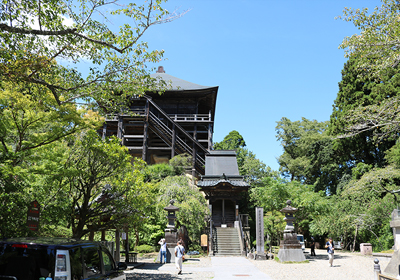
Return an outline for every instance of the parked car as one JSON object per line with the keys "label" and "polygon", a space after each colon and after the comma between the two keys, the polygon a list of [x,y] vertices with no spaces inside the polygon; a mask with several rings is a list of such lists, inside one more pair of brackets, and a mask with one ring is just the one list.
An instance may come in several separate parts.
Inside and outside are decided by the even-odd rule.
{"label": "parked car", "polygon": [[123,271],[128,267],[125,263],[119,263],[116,265],[112,256],[106,247],[97,242],[60,238],[13,238],[0,241],[0,279],[21,280],[69,280],[94,279],[106,279],[127,280]]}
{"label": "parked car", "polygon": [[342,250],[343,248],[343,242],[341,241],[333,241],[334,246],[335,250]]}
{"label": "parked car", "polygon": [[305,248],[304,236],[300,234],[297,234],[297,241],[298,239],[301,245],[302,250],[303,250],[304,252]]}

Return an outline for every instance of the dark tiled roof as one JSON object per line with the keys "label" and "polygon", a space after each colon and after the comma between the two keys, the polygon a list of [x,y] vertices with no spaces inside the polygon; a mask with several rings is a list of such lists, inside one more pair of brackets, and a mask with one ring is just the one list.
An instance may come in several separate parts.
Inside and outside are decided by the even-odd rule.
{"label": "dark tiled roof", "polygon": [[205,175],[215,175],[220,176],[225,173],[227,176],[232,175],[239,175],[239,173],[236,156],[236,152],[233,150],[217,150],[213,151],[210,151],[210,154],[206,156]]}
{"label": "dark tiled roof", "polygon": [[153,79],[158,77],[167,82],[167,83],[171,83],[172,90],[183,90],[181,91],[188,90],[199,90],[203,89],[214,88],[212,87],[204,86],[189,82],[184,80],[165,73],[155,73],[150,75]]}

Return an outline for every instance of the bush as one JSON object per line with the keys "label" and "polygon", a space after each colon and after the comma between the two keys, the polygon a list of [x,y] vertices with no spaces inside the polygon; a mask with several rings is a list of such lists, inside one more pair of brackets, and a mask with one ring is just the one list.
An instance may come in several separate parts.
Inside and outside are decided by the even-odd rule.
{"label": "bush", "polygon": [[153,246],[147,245],[140,245],[136,247],[135,251],[139,253],[147,253],[154,252]]}

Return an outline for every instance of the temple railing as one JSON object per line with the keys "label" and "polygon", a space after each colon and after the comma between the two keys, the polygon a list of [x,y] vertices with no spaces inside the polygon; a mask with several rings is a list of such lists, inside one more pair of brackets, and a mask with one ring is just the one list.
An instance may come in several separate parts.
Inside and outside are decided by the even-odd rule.
{"label": "temple railing", "polygon": [[242,254],[244,254],[246,257],[250,247],[250,242],[249,237],[247,233],[248,228],[249,230],[248,221],[248,214],[239,214],[239,220],[238,218],[241,242]]}

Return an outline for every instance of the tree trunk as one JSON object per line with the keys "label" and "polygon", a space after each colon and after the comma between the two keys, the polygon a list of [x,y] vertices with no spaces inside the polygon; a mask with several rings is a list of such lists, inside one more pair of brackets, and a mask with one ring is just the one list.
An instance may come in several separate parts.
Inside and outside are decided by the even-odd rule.
{"label": "tree trunk", "polygon": [[352,252],[356,251],[355,250],[355,246],[358,230],[358,226],[357,224],[354,238]]}

